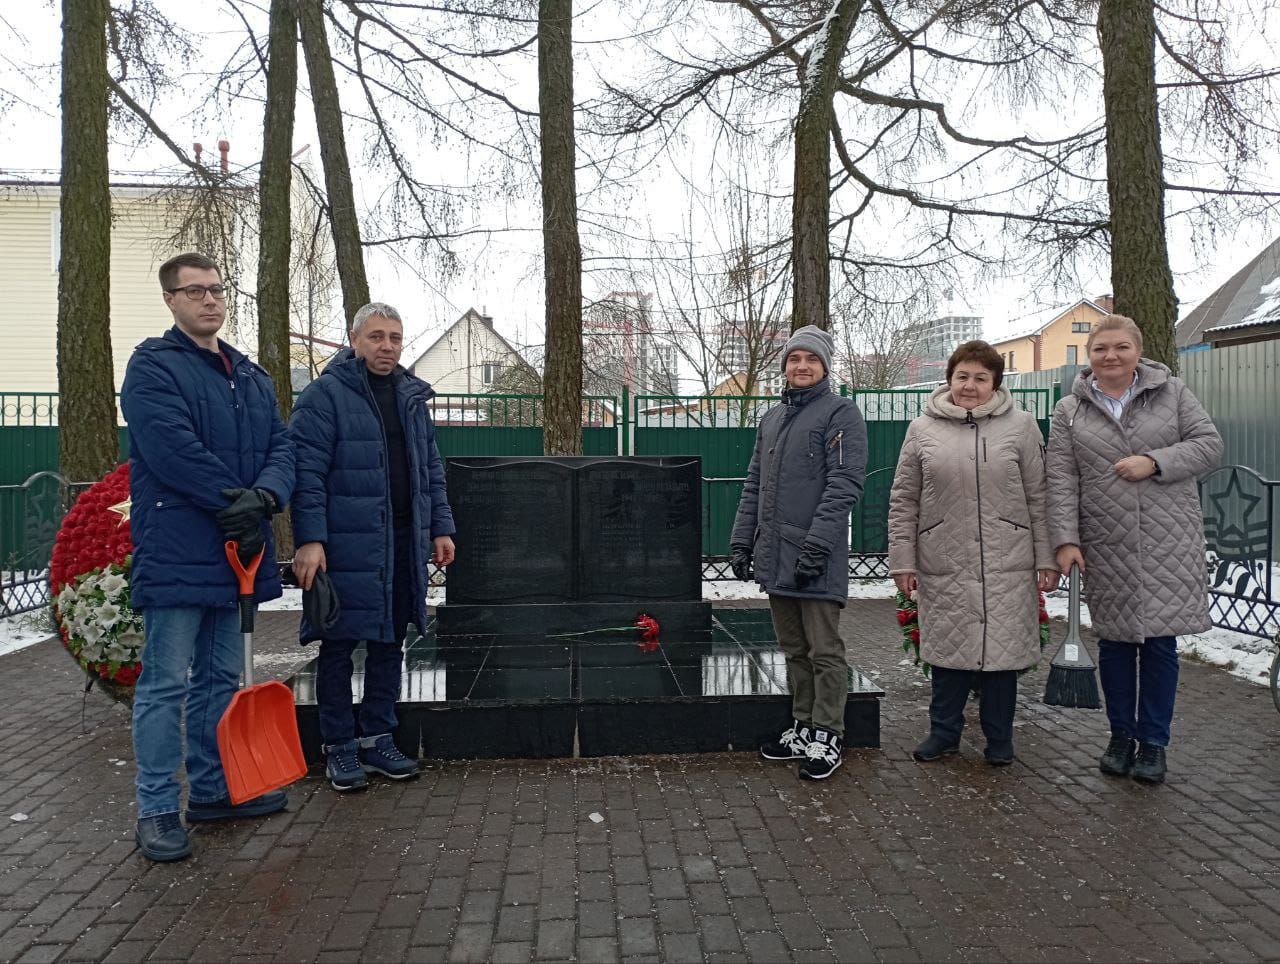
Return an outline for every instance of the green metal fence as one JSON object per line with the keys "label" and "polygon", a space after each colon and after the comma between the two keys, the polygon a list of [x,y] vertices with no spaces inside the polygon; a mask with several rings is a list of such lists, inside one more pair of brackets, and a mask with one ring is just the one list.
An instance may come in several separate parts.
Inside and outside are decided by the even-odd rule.
{"label": "green metal fence", "polygon": [[[638,396],[634,400],[630,429],[634,455],[701,455],[703,468],[704,555],[728,554],[733,518],[750,461],[759,419],[779,401],[774,397]],[[901,445],[911,420],[923,414],[931,389],[863,391],[841,386],[840,393],[856,402],[863,414],[868,434],[867,478],[864,495],[852,518],[852,547],[855,552],[887,552],[887,517],[889,492]],[[1015,404],[1035,415],[1047,439],[1050,416],[1057,399],[1056,389],[1012,389]]]}
{"label": "green metal fence", "polygon": [[[621,396],[583,396],[583,448],[586,455],[689,455],[702,459],[703,549],[705,555],[726,555],[731,527],[753,448],[758,421],[777,401],[776,397],[630,395],[625,389]],[[441,394],[429,402],[442,456],[541,455],[544,400],[535,395]],[[866,490],[851,522],[854,551],[881,552],[887,549],[886,517],[893,470],[910,420],[923,414],[930,390],[857,391],[842,386],[839,391],[859,404],[867,425],[869,449]],[[37,472],[58,468],[57,395],[49,393],[0,393],[0,485],[19,485]],[[1012,389],[1016,404],[1035,414],[1046,436],[1057,389]],[[119,429],[121,458],[127,455],[127,428]],[[0,555],[4,550],[7,535],[0,531]]]}

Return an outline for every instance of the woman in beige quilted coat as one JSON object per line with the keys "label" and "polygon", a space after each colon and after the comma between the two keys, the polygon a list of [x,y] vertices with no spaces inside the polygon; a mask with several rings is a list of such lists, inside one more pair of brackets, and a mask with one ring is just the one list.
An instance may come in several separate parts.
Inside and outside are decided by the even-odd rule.
{"label": "woman in beige quilted coat", "polygon": [[1178,675],[1176,636],[1209,629],[1203,522],[1196,479],[1216,466],[1222,451],[1221,436],[1191,391],[1163,365],[1141,357],[1142,333],[1126,316],[1108,315],[1095,325],[1086,344],[1090,366],[1075,379],[1072,392],[1060,401],[1054,413],[1047,459],[1051,540],[1063,571],[1077,564],[1084,574],[1084,593],[1099,642],[1099,668],[1112,738],[1098,765],[1104,773],[1155,783],[1163,782]]}
{"label": "woman in beige quilted coat", "polygon": [[980,694],[980,721],[987,743],[983,756],[994,766],[1014,761],[1012,737],[1018,672],[1035,664],[1039,656],[1038,593],[1057,580],[1046,527],[1044,441],[1033,415],[1015,408],[1009,391],[1001,386],[1004,361],[987,342],[973,341],[959,346],[948,361],[947,382],[932,393],[925,415],[912,421],[903,444],[892,488],[889,515],[889,567],[900,591],[917,594],[922,659],[931,665],[930,735],[913,751],[915,759],[927,762],[958,751],[968,693],[976,687]]}

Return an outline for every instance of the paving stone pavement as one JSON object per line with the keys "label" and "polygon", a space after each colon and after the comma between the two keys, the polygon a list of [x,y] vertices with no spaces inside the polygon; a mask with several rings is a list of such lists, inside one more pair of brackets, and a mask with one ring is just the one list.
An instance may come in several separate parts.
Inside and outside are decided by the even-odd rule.
{"label": "paving stone pavement", "polygon": [[[313,774],[292,789],[290,810],[270,818],[194,829],[195,857],[179,864],[153,865],[133,846],[132,763],[127,712],[95,692],[82,702],[82,676],[54,640],[0,658],[0,960],[641,961],[1255,960],[1280,959],[1280,720],[1266,691],[1208,667],[1184,662],[1167,786],[1155,788],[1103,777],[1095,766],[1107,733],[1103,713],[1043,707],[1044,668],[1024,678],[1017,725],[1017,764],[997,770],[981,760],[982,739],[972,711],[961,756],[926,766],[911,761],[910,750],[925,729],[928,686],[913,667],[902,666],[891,603],[854,600],[841,619],[855,662],[885,685],[882,750],[856,750],[826,784],[801,783],[790,766],[762,764],[752,754],[535,761],[427,762],[421,779],[340,798]],[[292,614],[261,616],[260,637],[288,663]]]}

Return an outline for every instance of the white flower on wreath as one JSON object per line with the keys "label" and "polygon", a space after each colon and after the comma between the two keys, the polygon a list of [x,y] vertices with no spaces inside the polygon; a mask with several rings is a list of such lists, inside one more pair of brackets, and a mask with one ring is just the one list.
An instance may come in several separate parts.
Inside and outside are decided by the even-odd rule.
{"label": "white flower on wreath", "polygon": [[108,598],[118,597],[129,583],[121,573],[113,572],[105,573],[98,582],[98,586],[105,592]]}
{"label": "white flower on wreath", "polygon": [[111,602],[108,602],[98,607],[96,615],[98,624],[104,629],[110,629],[121,619],[122,611],[120,607]]}

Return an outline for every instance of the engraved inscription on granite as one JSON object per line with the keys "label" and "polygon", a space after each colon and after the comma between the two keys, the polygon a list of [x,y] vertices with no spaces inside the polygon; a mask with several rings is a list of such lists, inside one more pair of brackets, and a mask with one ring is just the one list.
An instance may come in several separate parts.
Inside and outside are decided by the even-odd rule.
{"label": "engraved inscription on granite", "polygon": [[701,599],[701,536],[700,463],[697,458],[535,457],[449,458],[446,468],[449,494],[457,529],[458,558],[447,571],[446,602],[451,605],[622,601],[692,601]]}
{"label": "engraved inscription on granite", "polygon": [[694,460],[662,465],[616,460],[581,467],[577,472],[579,526],[578,530],[579,598],[586,601],[639,600],[696,600],[701,598],[700,465]]}
{"label": "engraved inscription on granite", "polygon": [[449,568],[446,586],[448,603],[562,602],[573,598],[572,546],[573,514],[568,494],[571,488],[571,470],[550,460],[450,459],[447,468],[449,498],[458,531],[455,541],[466,548]]}

